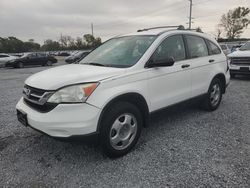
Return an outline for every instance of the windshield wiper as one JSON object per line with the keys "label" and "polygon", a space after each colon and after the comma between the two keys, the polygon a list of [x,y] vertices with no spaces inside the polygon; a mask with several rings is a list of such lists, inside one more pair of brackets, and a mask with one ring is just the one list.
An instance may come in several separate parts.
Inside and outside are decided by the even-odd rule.
{"label": "windshield wiper", "polygon": [[92,62],[88,62],[90,63],[84,63],[84,64],[98,66],[105,66],[105,65],[98,63]]}

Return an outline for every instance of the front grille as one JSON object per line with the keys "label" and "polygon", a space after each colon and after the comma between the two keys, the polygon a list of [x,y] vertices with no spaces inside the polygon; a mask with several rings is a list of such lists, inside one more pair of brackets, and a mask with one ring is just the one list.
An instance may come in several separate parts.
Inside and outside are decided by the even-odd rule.
{"label": "front grille", "polygon": [[30,107],[40,112],[48,112],[50,111],[57,106],[57,104],[49,103],[47,101],[50,96],[55,92],[53,91],[48,91],[40,89],[39,89],[25,85],[23,91],[24,98],[24,102]]}
{"label": "front grille", "polygon": [[237,65],[241,66],[239,65],[246,66],[250,65],[250,57],[235,57],[231,59],[231,64]]}
{"label": "front grille", "polygon": [[36,104],[31,102],[24,98],[24,102],[31,108],[37,111],[44,113],[48,112],[54,109],[57,105],[58,104],[52,103],[46,103],[43,105]]}

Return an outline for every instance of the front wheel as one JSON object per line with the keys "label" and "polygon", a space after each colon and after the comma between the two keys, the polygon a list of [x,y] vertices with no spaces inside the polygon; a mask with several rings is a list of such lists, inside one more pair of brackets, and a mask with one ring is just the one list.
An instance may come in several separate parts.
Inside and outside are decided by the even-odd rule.
{"label": "front wheel", "polygon": [[24,66],[25,65],[21,62],[18,63],[18,68],[23,68]]}
{"label": "front wheel", "polygon": [[101,123],[101,143],[105,154],[106,154],[110,157],[118,157],[126,154],[134,147],[138,140],[140,136],[141,131],[143,122],[141,113],[138,108],[134,105],[130,103],[126,102],[119,102],[115,104],[105,112],[103,121]]}

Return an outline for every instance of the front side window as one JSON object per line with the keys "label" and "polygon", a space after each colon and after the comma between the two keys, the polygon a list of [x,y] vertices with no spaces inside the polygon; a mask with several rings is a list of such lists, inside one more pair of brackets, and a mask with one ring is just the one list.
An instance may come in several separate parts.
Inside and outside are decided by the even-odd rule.
{"label": "front side window", "polygon": [[184,60],[186,57],[185,52],[185,48],[182,36],[180,35],[174,35],[176,36],[171,36],[164,40],[156,50],[153,55],[152,58],[153,61],[160,61],[164,60],[168,58],[174,58],[175,62],[176,61]]}
{"label": "front side window", "polygon": [[146,51],[152,43],[155,40],[156,36],[126,36],[124,37],[114,38],[108,41],[93,51],[89,54],[81,61],[80,60],[80,64],[89,64],[102,66],[117,67],[123,68],[132,66],[137,63],[137,62],[142,56]]}
{"label": "front side window", "polygon": [[208,50],[205,42],[203,38],[195,36],[188,35],[186,36],[187,42],[189,53],[191,58],[196,58],[201,57],[208,56]]}
{"label": "front side window", "polygon": [[214,55],[222,53],[221,52],[220,48],[212,42],[207,40],[207,43],[209,47],[209,51],[210,55]]}

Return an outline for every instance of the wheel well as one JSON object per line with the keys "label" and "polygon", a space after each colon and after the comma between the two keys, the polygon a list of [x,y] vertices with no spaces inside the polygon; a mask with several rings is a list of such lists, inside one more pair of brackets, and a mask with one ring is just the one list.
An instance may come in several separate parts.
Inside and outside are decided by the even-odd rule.
{"label": "wheel well", "polygon": [[217,78],[221,81],[223,89],[223,93],[225,93],[226,87],[226,79],[224,74],[220,73],[221,74],[218,74],[212,79]]}
{"label": "wheel well", "polygon": [[104,108],[101,113],[100,117],[98,121],[97,130],[98,133],[100,129],[100,125],[104,115],[108,108],[109,108],[114,104],[119,101],[129,102],[135,105],[140,111],[143,117],[143,124],[145,127],[148,123],[149,117],[149,111],[147,103],[144,97],[141,95],[137,93],[129,93],[121,95],[117,97],[116,97],[109,102]]}

